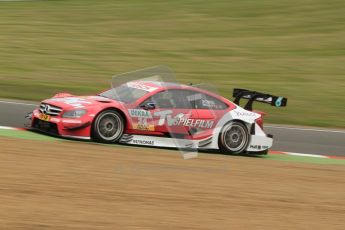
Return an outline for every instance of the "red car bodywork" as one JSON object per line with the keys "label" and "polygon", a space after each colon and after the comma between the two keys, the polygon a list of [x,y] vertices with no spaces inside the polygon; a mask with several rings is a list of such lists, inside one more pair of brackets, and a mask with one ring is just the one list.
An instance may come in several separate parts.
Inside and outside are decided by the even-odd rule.
{"label": "red car bodywork", "polygon": [[[212,124],[216,124],[221,117],[226,113],[236,108],[238,106],[225,98],[215,94],[195,87],[176,84],[163,85],[152,82],[136,82],[136,87],[141,87],[148,89],[146,94],[131,103],[127,103],[99,96],[76,96],[65,93],[56,94],[53,98],[42,101],[41,106],[33,111],[32,120],[32,127],[53,134],[65,137],[88,139],[92,138],[92,127],[94,120],[101,111],[112,109],[119,111],[125,119],[125,128],[124,133],[129,134],[138,134],[158,136],[163,136],[169,133],[179,133],[183,134],[190,133],[191,129],[197,127],[202,129],[201,133],[196,131],[194,135],[185,135],[183,138],[201,139],[212,135],[213,126],[204,127],[207,121],[213,120]],[[205,109],[182,109],[173,108],[170,116],[174,117],[179,114],[189,114],[189,123],[171,126],[161,124],[163,116],[153,116],[150,125],[146,127],[139,127],[138,124],[140,118],[130,113],[133,110],[141,110],[141,104],[152,96],[166,90],[187,90],[208,95],[226,104],[226,108],[213,110]],[[68,111],[76,109],[76,108],[82,108],[88,112],[79,118],[64,118],[63,114]],[[44,113],[44,109],[59,109],[54,112],[59,111],[57,115],[48,115]],[[156,108],[149,111],[152,115],[164,109]],[[262,124],[261,117],[257,123]],[[49,108],[44,107],[49,104]]]}

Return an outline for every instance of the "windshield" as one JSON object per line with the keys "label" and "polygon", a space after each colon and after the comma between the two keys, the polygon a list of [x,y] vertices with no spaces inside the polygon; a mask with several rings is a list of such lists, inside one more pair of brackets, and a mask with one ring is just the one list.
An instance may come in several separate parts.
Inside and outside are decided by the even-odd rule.
{"label": "windshield", "polygon": [[126,85],[120,85],[120,86],[110,89],[98,95],[100,96],[108,98],[126,103],[132,103],[134,102],[148,93],[150,92],[141,89],[130,87],[129,87]]}

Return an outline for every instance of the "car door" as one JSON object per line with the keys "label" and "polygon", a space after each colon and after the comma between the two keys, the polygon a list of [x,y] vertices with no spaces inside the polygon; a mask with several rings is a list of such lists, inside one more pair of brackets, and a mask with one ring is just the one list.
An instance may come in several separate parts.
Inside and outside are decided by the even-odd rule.
{"label": "car door", "polygon": [[200,128],[205,130],[214,129],[218,122],[224,115],[229,109],[229,106],[225,103],[218,99],[208,94],[204,93],[199,93],[197,97],[195,98],[194,109],[196,110],[197,116],[201,123]]}
{"label": "car door", "polygon": [[188,95],[192,94],[188,90],[178,89],[171,89],[162,91],[152,96],[139,105],[140,108],[146,109],[151,112],[152,118],[150,121],[154,126],[154,132],[159,132],[163,134],[182,138],[190,135],[190,130],[192,127],[193,121],[197,119],[198,114],[196,110],[192,107],[192,103],[187,100]]}

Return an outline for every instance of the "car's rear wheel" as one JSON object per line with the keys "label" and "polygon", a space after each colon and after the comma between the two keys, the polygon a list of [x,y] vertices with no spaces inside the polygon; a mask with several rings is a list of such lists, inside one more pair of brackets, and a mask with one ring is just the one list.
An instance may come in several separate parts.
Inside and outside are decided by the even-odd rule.
{"label": "car's rear wheel", "polygon": [[93,136],[94,139],[99,142],[108,143],[117,143],[121,138],[123,134],[124,128],[124,119],[120,113],[114,110],[107,110],[102,112],[96,117],[96,118],[92,128]]}
{"label": "car's rear wheel", "polygon": [[237,121],[233,121],[228,123],[222,128],[219,139],[219,148],[221,152],[233,154],[240,154],[244,152],[248,145],[249,141],[249,133],[247,127],[242,123]]}

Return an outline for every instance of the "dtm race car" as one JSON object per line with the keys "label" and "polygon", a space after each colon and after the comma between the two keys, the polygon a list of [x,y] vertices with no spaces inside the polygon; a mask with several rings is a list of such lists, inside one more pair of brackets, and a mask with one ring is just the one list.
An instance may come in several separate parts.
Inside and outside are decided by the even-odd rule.
{"label": "dtm race car", "polygon": [[[264,132],[262,112],[252,111],[253,102],[264,102],[276,107],[286,106],[287,102],[285,98],[243,89],[234,89],[233,94],[234,100],[233,102],[215,93],[196,86],[167,82],[162,73],[154,69],[134,72],[129,75],[123,75],[119,78],[113,78],[113,88],[93,96],[77,96],[66,93],[59,93],[49,99],[44,100],[29,116],[32,128],[46,133],[69,138],[89,139],[97,142],[110,143],[123,143],[137,145],[193,149],[217,149],[224,153],[239,154],[243,153],[260,154],[265,154],[272,145],[273,136]],[[239,106],[241,98],[248,100],[244,108]]]}

